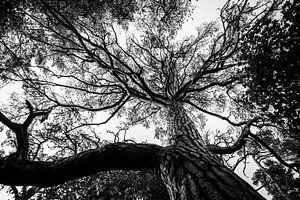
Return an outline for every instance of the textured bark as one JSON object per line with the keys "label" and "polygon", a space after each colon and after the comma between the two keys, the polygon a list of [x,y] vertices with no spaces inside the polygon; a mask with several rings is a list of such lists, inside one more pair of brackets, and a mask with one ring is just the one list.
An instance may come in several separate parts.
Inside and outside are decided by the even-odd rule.
{"label": "textured bark", "polygon": [[200,135],[192,122],[185,112],[183,107],[179,104],[175,104],[170,107],[169,112],[170,121],[169,122],[173,145],[167,148],[161,162],[160,168],[162,178],[167,186],[171,200],[229,200],[260,200],[264,199],[246,182],[232,172],[232,171],[221,164],[214,157],[212,153],[206,149]]}
{"label": "textured bark", "polygon": [[161,175],[164,182],[166,183],[170,197],[170,200],[233,200],[263,200],[264,198],[259,195],[251,186],[227,168],[219,163],[213,158],[206,155],[206,153],[196,152],[187,148],[172,148],[167,151],[161,163]]}

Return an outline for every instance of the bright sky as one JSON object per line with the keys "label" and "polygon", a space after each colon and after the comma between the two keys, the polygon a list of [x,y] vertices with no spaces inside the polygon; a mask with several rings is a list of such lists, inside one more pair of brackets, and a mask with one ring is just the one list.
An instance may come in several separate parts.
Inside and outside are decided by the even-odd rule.
{"label": "bright sky", "polygon": [[202,23],[214,21],[219,17],[220,10],[226,1],[227,0],[198,0],[197,2],[193,1],[194,6],[195,4],[195,9],[190,20],[189,20],[184,24],[182,29],[179,33],[180,36],[188,36],[192,34],[196,35],[196,27],[202,24]]}
{"label": "bright sky", "polygon": [[[212,21],[217,19],[219,15],[219,10],[225,2],[225,0],[198,0],[195,4],[196,7],[191,19],[184,24],[183,29],[179,33],[179,35],[184,36],[188,36],[192,34],[196,34],[196,27],[200,25],[204,22]],[[127,139],[134,138],[138,142],[144,142],[146,141],[150,143],[160,143],[160,141],[154,138],[154,128],[146,129],[141,126],[137,126],[130,129],[127,134]],[[225,131],[228,124],[221,120],[217,119],[214,117],[209,117],[206,126],[207,129],[213,131],[217,129],[220,129]],[[0,103],[7,101],[8,94],[14,91],[17,87],[6,87],[0,90]],[[246,172],[250,176],[254,172],[256,168],[254,164],[250,164]],[[251,184],[251,179],[245,177],[242,173],[242,166],[240,166],[237,172],[241,177],[245,179]],[[9,200],[12,199],[8,197],[4,191],[0,191],[0,199],[3,200],[7,199]],[[103,139],[112,140],[112,135],[103,136],[102,137]],[[104,127],[99,127],[103,130],[102,133],[106,132],[105,129],[109,129],[109,125]],[[269,199],[272,199],[266,195],[266,191],[260,190],[263,195]],[[0,142],[4,141],[3,140],[3,136],[2,138],[0,134]],[[111,125],[117,123],[113,121]]]}

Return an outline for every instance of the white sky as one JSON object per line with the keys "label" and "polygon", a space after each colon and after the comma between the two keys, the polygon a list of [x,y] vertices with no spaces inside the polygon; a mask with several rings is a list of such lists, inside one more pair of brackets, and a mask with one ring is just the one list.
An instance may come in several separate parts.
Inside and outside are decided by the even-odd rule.
{"label": "white sky", "polygon": [[[217,19],[219,15],[219,10],[225,2],[225,0],[198,0],[198,2],[194,2],[196,7],[192,16],[192,19],[188,20],[183,26],[182,30],[179,33],[180,36],[188,36],[192,34],[196,34],[196,27],[200,25],[204,22],[209,22]],[[134,138],[136,142],[143,142],[147,141],[149,143],[160,143],[160,141],[154,138],[154,128],[146,129],[141,126],[137,126],[130,129],[127,134],[127,139]],[[213,131],[219,129],[223,130],[225,131],[227,127],[227,123],[214,117],[209,117],[206,125],[206,129]],[[18,88],[16,87],[5,87],[2,89],[0,89],[0,104],[7,102],[8,94],[12,92]],[[255,170],[256,169],[255,164],[250,164],[247,168],[246,174],[250,177]],[[245,177],[242,172],[243,168],[241,164],[238,169],[237,172],[241,177],[251,183],[251,179]],[[0,191],[0,199],[6,200],[4,199],[11,200],[4,191]],[[271,200],[270,196],[267,196],[265,190],[260,190],[260,193],[267,198]],[[112,140],[112,135],[103,136],[102,137],[103,139]],[[106,132],[105,129],[109,129],[109,127],[99,127],[103,130],[102,133]],[[4,137],[0,135],[0,143],[3,141]],[[117,122],[112,122],[113,124]]]}

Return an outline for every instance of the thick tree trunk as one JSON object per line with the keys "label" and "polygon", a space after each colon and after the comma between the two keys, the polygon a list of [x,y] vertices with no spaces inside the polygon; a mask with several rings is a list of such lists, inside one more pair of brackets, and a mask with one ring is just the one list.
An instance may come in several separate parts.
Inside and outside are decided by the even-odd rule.
{"label": "thick tree trunk", "polygon": [[206,149],[202,140],[192,121],[189,118],[181,105],[173,105],[170,109],[169,115],[170,119],[169,126],[170,126],[169,131],[172,136],[172,145],[164,150],[166,150],[161,162],[160,170],[161,176],[167,187],[170,196],[170,200],[254,200],[260,200],[264,199],[247,183],[235,174],[229,169],[218,162],[210,152]]}
{"label": "thick tree trunk", "polygon": [[227,168],[217,162],[206,154],[202,154],[198,152],[190,151],[188,149],[178,148],[170,148],[166,153],[161,163],[161,176],[167,187],[170,196],[170,200],[248,200],[260,200],[264,199],[247,183]]}

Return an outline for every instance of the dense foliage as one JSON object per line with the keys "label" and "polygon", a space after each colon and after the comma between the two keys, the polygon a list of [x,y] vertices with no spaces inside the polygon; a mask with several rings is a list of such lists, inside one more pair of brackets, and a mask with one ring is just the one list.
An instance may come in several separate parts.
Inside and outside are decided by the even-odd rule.
{"label": "dense foliage", "polygon": [[132,200],[136,199],[155,200],[169,200],[168,194],[165,187],[161,181],[150,173],[145,172],[121,171],[113,171],[111,172],[101,173],[68,182],[62,185],[50,188],[46,188],[38,193],[37,198],[41,200],[54,199],[60,200],[87,199],[95,200],[99,199],[104,200]]}
{"label": "dense foliage", "polygon": [[242,58],[248,60],[248,65],[245,69],[246,74],[244,84],[247,88],[247,92],[243,98],[243,102],[253,111],[261,113],[264,118],[264,122],[269,128],[263,128],[259,134],[264,144],[268,145],[279,157],[286,158],[279,162],[271,155],[261,150],[257,144],[252,152],[260,168],[255,173],[253,179],[256,184],[260,183],[266,187],[267,191],[273,195],[273,199],[298,199],[300,195],[299,180],[298,176],[300,159],[300,103],[299,99],[300,93],[300,59],[299,55],[300,49],[300,1],[288,1],[282,6],[282,10],[270,17],[261,20],[257,27],[245,36],[243,43],[242,54]]}
{"label": "dense foliage", "polygon": [[300,14],[300,4],[298,1],[288,2],[282,6],[282,12],[276,14],[273,19],[270,17],[262,20],[253,30],[248,33],[243,42],[243,58],[249,60],[249,67],[245,68],[247,75],[246,86],[249,88],[245,96],[248,103],[252,103],[253,107],[259,106],[262,112],[266,113],[267,117],[273,122],[281,126],[283,132],[291,137],[299,139],[300,103],[297,98],[300,94],[299,84],[300,76],[299,60],[300,36],[299,26]]}
{"label": "dense foliage", "polygon": [[[95,1],[87,0],[82,1],[70,0],[64,0],[60,1],[57,0],[53,1],[45,1],[54,8],[63,12],[71,18],[75,19],[79,17],[92,17],[96,15],[101,19],[104,19],[108,17],[111,17],[115,19],[120,23],[125,23],[133,19],[133,15],[137,10],[137,3],[135,0],[121,1],[117,1],[99,0]],[[22,29],[22,25],[26,26],[26,20],[28,12],[43,12],[43,8],[39,1],[25,0],[3,0],[0,2],[0,6],[2,10],[0,16],[0,35],[2,35],[9,31],[16,29]]]}

